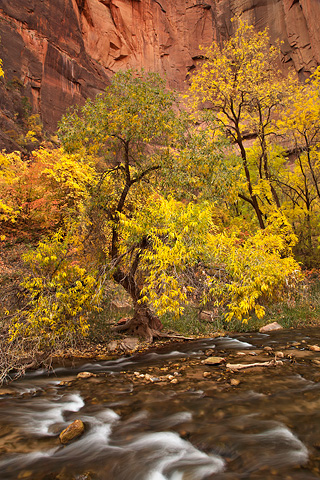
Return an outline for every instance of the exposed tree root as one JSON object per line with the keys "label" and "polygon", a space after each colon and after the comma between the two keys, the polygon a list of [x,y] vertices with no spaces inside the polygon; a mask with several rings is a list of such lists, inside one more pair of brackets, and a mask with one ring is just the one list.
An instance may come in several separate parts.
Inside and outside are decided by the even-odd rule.
{"label": "exposed tree root", "polygon": [[162,323],[158,317],[152,313],[150,309],[146,307],[142,307],[138,306],[135,311],[134,316],[125,323],[121,325],[116,326],[113,330],[117,332],[125,332],[129,335],[136,336],[143,338],[147,341],[151,343],[154,339],[159,337],[160,331],[163,327]]}
{"label": "exposed tree root", "polygon": [[195,338],[193,337],[187,337],[177,334],[168,334],[161,332],[159,332],[158,337],[161,338],[177,339],[186,340],[195,340]]}
{"label": "exposed tree root", "polygon": [[118,332],[124,332],[132,336],[137,336],[142,338],[151,343],[156,339],[164,338],[179,339],[188,340],[192,340],[193,338],[178,335],[174,335],[168,334],[161,332],[163,326],[160,320],[149,308],[143,307],[138,307],[135,312],[133,317],[128,320],[123,324],[117,326],[113,328],[113,331]]}

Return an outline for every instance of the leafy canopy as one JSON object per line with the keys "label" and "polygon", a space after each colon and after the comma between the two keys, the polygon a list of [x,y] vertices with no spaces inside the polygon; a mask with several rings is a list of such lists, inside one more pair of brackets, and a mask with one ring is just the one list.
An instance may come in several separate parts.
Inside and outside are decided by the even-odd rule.
{"label": "leafy canopy", "polygon": [[42,243],[26,257],[31,273],[23,284],[28,294],[27,309],[18,313],[12,332],[13,339],[22,335],[43,335],[44,343],[63,338],[67,331],[86,334],[91,312],[100,307],[111,281],[119,284],[131,295],[135,311],[133,321],[143,329],[138,331],[149,338],[161,323],[151,312],[150,308],[160,316],[170,311],[180,316],[188,303],[203,305],[210,301],[229,311],[227,318],[247,319],[254,310],[258,316],[263,316],[265,303],[283,295],[288,278],[297,279],[299,267],[293,259],[291,249],[295,238],[286,220],[279,210],[270,215],[263,231],[257,230],[242,216],[227,207],[228,203],[237,201],[239,185],[251,186],[251,202],[255,194],[254,185],[238,178],[244,165],[249,168],[250,159],[247,155],[239,162],[232,147],[222,137],[221,130],[211,117],[200,127],[185,114],[180,114],[172,93],[166,91],[164,82],[157,74],[129,71],[116,74],[106,92],[70,111],[61,121],[59,135],[64,149],[56,152],[39,151],[33,158],[42,158],[41,176],[59,207],[60,219],[56,224],[57,233]]}

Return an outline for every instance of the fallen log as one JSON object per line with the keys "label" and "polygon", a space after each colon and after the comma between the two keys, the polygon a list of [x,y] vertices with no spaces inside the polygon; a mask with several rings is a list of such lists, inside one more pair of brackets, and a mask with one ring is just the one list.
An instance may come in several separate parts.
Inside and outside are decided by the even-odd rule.
{"label": "fallen log", "polygon": [[281,360],[276,360],[272,359],[271,361],[262,362],[258,362],[249,364],[226,364],[226,368],[230,369],[231,370],[240,370],[248,368],[261,367],[266,367],[279,366],[284,364]]}

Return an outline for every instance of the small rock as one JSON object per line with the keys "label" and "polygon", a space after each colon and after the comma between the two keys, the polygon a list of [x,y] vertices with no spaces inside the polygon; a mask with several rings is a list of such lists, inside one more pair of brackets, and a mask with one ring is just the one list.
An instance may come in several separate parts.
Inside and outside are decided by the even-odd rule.
{"label": "small rock", "polygon": [[91,377],[95,377],[96,375],[94,373],[90,372],[80,372],[79,374],[78,372],[77,378],[82,379],[90,378]]}
{"label": "small rock", "polygon": [[267,352],[271,352],[273,350],[272,347],[268,346],[266,346],[262,349]]}
{"label": "small rock", "polygon": [[309,350],[313,351],[318,352],[320,351],[320,347],[317,345],[311,345],[310,347],[309,345]]}
{"label": "small rock", "polygon": [[320,360],[314,359],[312,359],[312,363],[319,366],[320,364]]}
{"label": "small rock", "polygon": [[157,377],[152,376],[149,374],[145,374],[145,377],[144,378],[148,381],[152,382],[152,383],[160,381],[161,380]]}
{"label": "small rock", "polygon": [[175,376],[179,376],[179,374],[176,370],[173,374]]}
{"label": "small rock", "polygon": [[139,344],[139,339],[135,337],[128,337],[123,340],[120,345],[120,348],[125,351],[130,351],[136,349]]}
{"label": "small rock", "polygon": [[239,356],[244,356],[247,354],[244,352],[236,352],[236,355]]}
{"label": "small rock", "polygon": [[284,353],[281,351],[277,351],[276,353],[275,351],[275,356],[278,358],[284,358]]}
{"label": "small rock", "polygon": [[215,349],[211,348],[207,350],[206,349],[205,355],[208,356],[212,356],[213,352],[214,354],[214,350]]}
{"label": "small rock", "polygon": [[284,328],[279,324],[277,322],[273,322],[264,326],[259,329],[259,332],[263,333],[267,332],[280,330]]}
{"label": "small rock", "polygon": [[175,384],[176,384],[180,381],[176,378],[173,378],[170,383]]}
{"label": "small rock", "polygon": [[206,378],[207,378],[211,376],[211,372],[206,371],[204,372],[203,373],[203,377]]}
{"label": "small rock", "polygon": [[204,364],[209,365],[215,365],[220,364],[226,361],[224,357],[209,357],[201,362]]}
{"label": "small rock", "polygon": [[212,321],[215,315],[214,316],[214,312],[210,311],[202,311],[199,316],[200,320],[207,321]]}
{"label": "small rock", "polygon": [[107,345],[108,351],[113,352],[116,350],[117,350],[118,346],[118,342],[116,341],[112,341]]}
{"label": "small rock", "polygon": [[172,380],[175,378],[174,376],[170,374],[171,375],[167,375],[167,379],[171,381]]}
{"label": "small rock", "polygon": [[60,441],[62,444],[66,444],[83,434],[84,430],[84,425],[82,421],[80,420],[76,420],[60,433],[59,437]]}
{"label": "small rock", "polygon": [[240,380],[236,379],[231,379],[230,381],[230,385],[233,386],[237,386],[241,383]]}

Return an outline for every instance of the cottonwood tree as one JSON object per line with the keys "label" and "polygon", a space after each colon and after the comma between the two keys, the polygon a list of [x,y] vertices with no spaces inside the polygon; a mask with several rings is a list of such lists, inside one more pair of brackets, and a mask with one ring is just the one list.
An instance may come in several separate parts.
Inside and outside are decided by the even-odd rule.
{"label": "cottonwood tree", "polygon": [[140,73],[129,71],[115,75],[111,84],[102,95],[86,102],[85,106],[74,110],[64,117],[60,125],[59,135],[66,151],[83,151],[85,155],[92,155],[98,159],[97,170],[100,175],[93,198],[95,205],[95,212],[99,212],[102,223],[99,228],[104,234],[104,244],[102,248],[105,255],[104,261],[112,273],[112,278],[128,292],[133,301],[135,312],[134,317],[125,328],[136,333],[151,337],[153,331],[159,331],[162,326],[159,319],[142,300],[141,285],[139,278],[139,269],[144,250],[152,248],[150,233],[147,229],[125,252],[122,247],[124,218],[135,218],[136,213],[145,202],[152,202],[150,185],[156,186],[158,173],[164,169],[169,176],[171,159],[169,149],[175,134],[176,113],[174,109],[174,95],[166,91],[164,83],[157,74],[149,73]]}
{"label": "cottonwood tree", "polygon": [[54,198],[62,200],[63,218],[58,231],[25,257],[32,274],[22,282],[29,299],[24,311],[17,315],[12,330],[12,337],[18,341],[19,336],[37,334],[41,344],[55,341],[77,332],[84,335],[87,331],[90,312],[102,304],[106,286],[110,281],[121,285],[133,299],[134,315],[120,329],[149,339],[161,335],[161,316],[169,311],[181,316],[185,304],[196,301],[200,305],[212,300],[229,311],[228,318],[248,319],[253,310],[259,317],[264,314],[264,304],[277,298],[284,292],[289,278],[294,279],[299,268],[292,257],[291,246],[294,240],[289,226],[278,216],[263,232],[251,233],[244,218],[226,218],[225,203],[234,200],[239,165],[230,147],[220,140],[221,136],[214,124],[201,128],[180,115],[172,94],[166,91],[164,83],[157,75],[130,71],[117,74],[104,94],[71,111],[61,121],[59,134],[65,150],[43,174]]}
{"label": "cottonwood tree", "polygon": [[[242,165],[243,181],[239,182],[239,197],[253,208],[260,227],[265,229],[267,210],[280,207],[280,201],[276,188],[272,161],[269,152],[270,139],[275,133],[275,119],[290,96],[290,91],[295,83],[295,78],[289,74],[285,79],[278,69],[280,56],[279,47],[270,45],[267,29],[259,33],[253,27],[239,20],[239,25],[234,35],[220,47],[217,43],[204,50],[204,61],[192,78],[190,90],[193,106],[200,109],[208,117],[213,115],[223,128],[226,134],[238,148]],[[246,140],[256,138],[255,149],[250,149]]]}
{"label": "cottonwood tree", "polygon": [[291,145],[293,160],[287,162],[288,168],[279,170],[276,179],[284,194],[285,200],[283,207],[288,218],[292,223],[299,238],[298,247],[304,257],[304,261],[311,266],[310,261],[315,260],[315,248],[317,244],[319,217],[320,195],[320,108],[319,85],[319,67],[306,83],[296,86],[292,100],[288,106],[282,113],[277,125],[279,129],[286,137]]}

